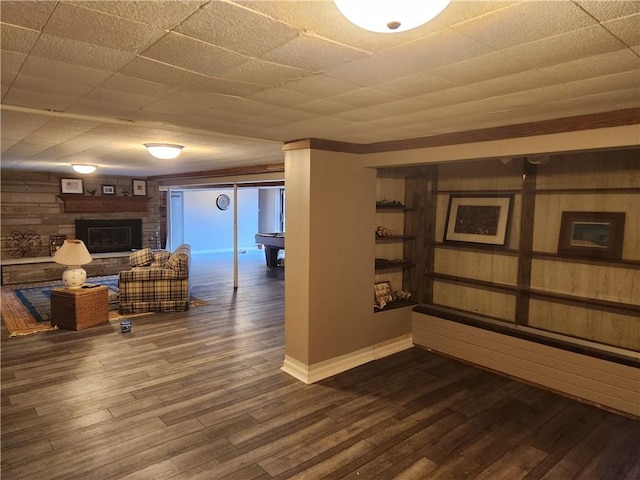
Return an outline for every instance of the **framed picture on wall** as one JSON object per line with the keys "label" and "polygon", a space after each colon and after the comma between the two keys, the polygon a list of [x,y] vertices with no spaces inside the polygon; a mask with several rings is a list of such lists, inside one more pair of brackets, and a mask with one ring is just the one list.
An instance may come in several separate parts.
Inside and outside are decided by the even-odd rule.
{"label": "framed picture on wall", "polygon": [[83,183],[82,179],[68,178],[61,178],[61,193],[66,194],[83,194],[84,192],[83,187]]}
{"label": "framed picture on wall", "polygon": [[562,212],[560,232],[558,246],[558,255],[618,259],[622,258],[625,217],[625,212],[584,212],[567,211]]}
{"label": "framed picture on wall", "polygon": [[102,185],[102,194],[105,195],[115,195],[116,191],[115,189],[115,185]]}
{"label": "framed picture on wall", "polygon": [[132,185],[132,191],[134,196],[146,196],[147,194],[147,187],[146,180],[134,179]]}
{"label": "framed picture on wall", "polygon": [[460,242],[484,244],[498,246],[505,246],[509,229],[510,213],[513,195],[486,195],[450,194],[444,242]]}

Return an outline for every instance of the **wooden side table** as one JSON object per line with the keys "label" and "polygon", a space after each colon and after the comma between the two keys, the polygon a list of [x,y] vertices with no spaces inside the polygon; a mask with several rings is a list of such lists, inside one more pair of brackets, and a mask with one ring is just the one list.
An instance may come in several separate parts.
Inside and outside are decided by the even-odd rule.
{"label": "wooden side table", "polygon": [[61,288],[56,288],[51,291],[51,323],[60,328],[74,330],[79,330],[107,322],[109,318],[108,311],[108,286],[96,286],[98,287],[73,289]]}

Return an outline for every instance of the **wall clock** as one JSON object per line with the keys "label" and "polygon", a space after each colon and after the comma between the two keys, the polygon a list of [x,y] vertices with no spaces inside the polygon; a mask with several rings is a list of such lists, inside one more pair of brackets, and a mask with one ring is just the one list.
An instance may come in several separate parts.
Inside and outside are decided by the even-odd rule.
{"label": "wall clock", "polygon": [[228,209],[230,204],[230,200],[229,196],[225,194],[222,194],[217,197],[216,202],[217,209],[224,210]]}

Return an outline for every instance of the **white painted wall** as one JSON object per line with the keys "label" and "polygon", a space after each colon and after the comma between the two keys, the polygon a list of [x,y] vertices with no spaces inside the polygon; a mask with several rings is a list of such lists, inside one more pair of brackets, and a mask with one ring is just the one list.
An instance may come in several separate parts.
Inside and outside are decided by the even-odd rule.
{"label": "white painted wall", "polygon": [[[233,189],[208,189],[206,190],[184,190],[184,242],[191,245],[193,253],[204,253],[229,252],[233,251]],[[251,188],[240,188],[238,192],[238,249],[252,250],[257,248],[254,237],[258,230],[258,190]],[[226,210],[219,210],[216,206],[216,198],[222,194],[227,194],[231,200],[231,206]]]}

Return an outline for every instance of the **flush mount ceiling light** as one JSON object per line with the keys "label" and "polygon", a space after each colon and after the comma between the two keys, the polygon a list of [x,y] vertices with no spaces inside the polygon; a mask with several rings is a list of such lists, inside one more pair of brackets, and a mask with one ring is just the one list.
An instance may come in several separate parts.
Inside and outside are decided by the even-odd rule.
{"label": "flush mount ceiling light", "polygon": [[170,144],[152,143],[144,144],[150,154],[156,158],[163,159],[172,159],[176,158],[184,147],[182,145]]}
{"label": "flush mount ceiling light", "polygon": [[395,33],[410,30],[426,23],[442,12],[451,0],[334,0],[335,5],[346,18],[357,26],[370,31],[382,33]]}
{"label": "flush mount ceiling light", "polygon": [[72,166],[73,170],[79,173],[84,174],[89,174],[94,173],[97,167],[95,165],[83,164],[72,164]]}

